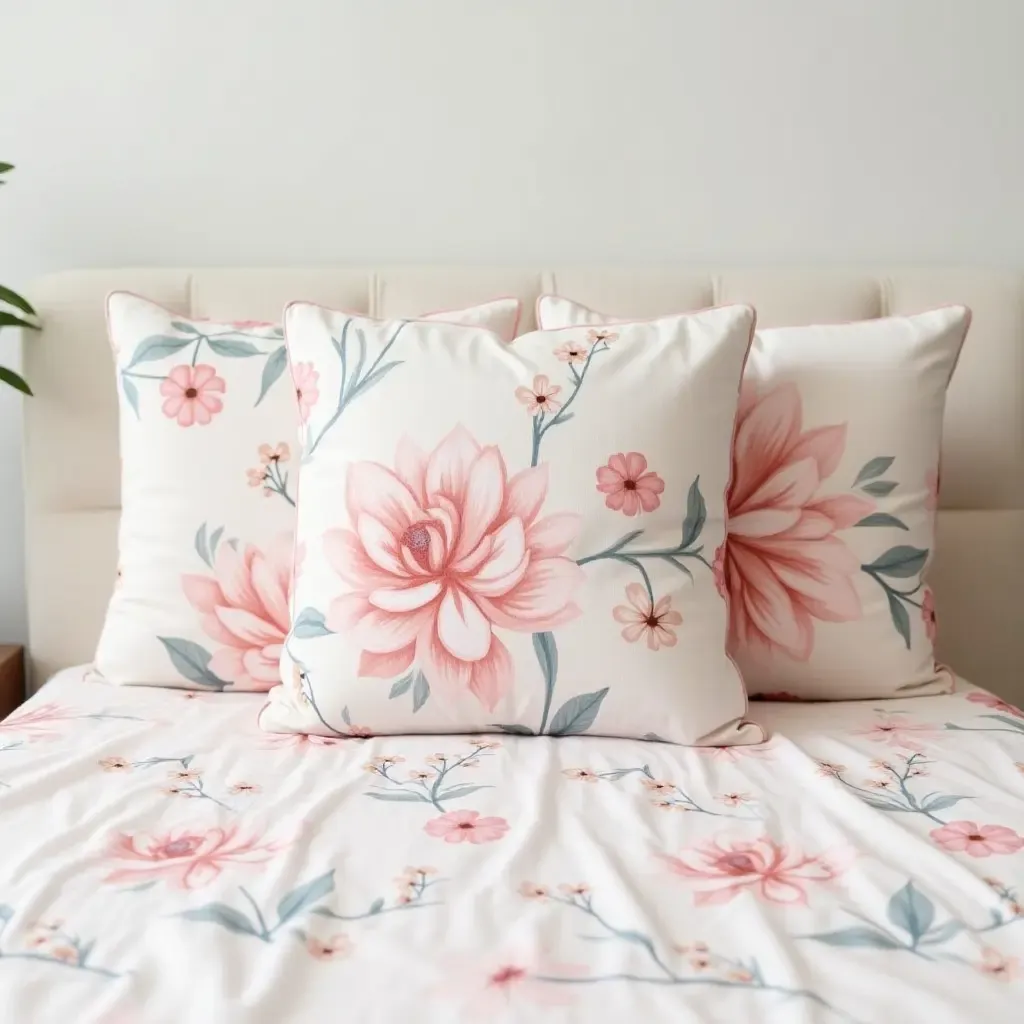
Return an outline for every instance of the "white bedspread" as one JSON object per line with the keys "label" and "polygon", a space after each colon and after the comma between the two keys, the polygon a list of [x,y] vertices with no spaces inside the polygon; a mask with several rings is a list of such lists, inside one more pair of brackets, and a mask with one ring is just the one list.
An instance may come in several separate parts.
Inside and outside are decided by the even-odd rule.
{"label": "white bedspread", "polygon": [[695,750],[637,741],[584,738],[448,737],[326,740],[262,734],[255,725],[260,696],[113,688],[63,672],[0,728],[0,1016],[5,1024],[413,1024],[465,1022],[870,1022],[874,1024],[1021,1021],[1024,997],[1024,800],[1024,716],[970,687],[951,696],[853,704],[753,704],[751,714],[775,732],[764,747]]}

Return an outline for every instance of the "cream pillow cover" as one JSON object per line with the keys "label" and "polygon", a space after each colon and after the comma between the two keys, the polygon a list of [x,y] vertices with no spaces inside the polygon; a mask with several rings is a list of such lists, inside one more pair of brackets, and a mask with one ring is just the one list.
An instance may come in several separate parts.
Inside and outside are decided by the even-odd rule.
{"label": "cream pillow cover", "polygon": [[[758,330],[746,368],[737,425],[727,551],[716,564],[730,596],[730,651],[742,670],[749,694],[828,701],[949,692],[954,675],[934,660],[935,610],[927,575],[934,554],[941,434],[946,392],[971,320],[967,307],[953,306],[917,315],[829,325]],[[538,323],[545,327],[613,324],[614,319],[559,296],[542,296],[537,305]]]}
{"label": "cream pillow cover", "polygon": [[509,347],[488,332],[446,325],[372,321],[298,302],[285,311],[285,328],[292,365],[315,367],[321,384],[319,401],[309,410],[297,534],[305,557],[296,581],[293,625],[282,660],[282,680],[260,717],[265,729],[345,735],[503,731],[522,734],[655,736],[676,742],[728,744],[761,741],[761,729],[742,721],[746,705],[740,676],[726,654],[727,608],[716,587],[711,560],[724,535],[724,498],[739,380],[754,324],[753,309],[735,306],[601,332],[574,329],[526,334]]}
{"label": "cream pillow cover", "polygon": [[[111,682],[216,689],[267,690],[279,680],[278,656],[289,622],[296,487],[296,458],[299,424],[316,402],[323,385],[311,363],[292,366],[293,388],[281,326],[254,322],[215,323],[183,317],[134,294],[118,292],[108,297],[108,328],[115,357],[120,407],[122,506],[118,579],[97,648],[95,669]],[[517,299],[502,299],[470,309],[432,315],[493,328],[511,341],[520,312]]]}

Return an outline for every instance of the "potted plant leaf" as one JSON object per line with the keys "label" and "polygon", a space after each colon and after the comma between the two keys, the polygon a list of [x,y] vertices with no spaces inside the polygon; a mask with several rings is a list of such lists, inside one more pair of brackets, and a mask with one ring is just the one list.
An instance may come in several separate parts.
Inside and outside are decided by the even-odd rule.
{"label": "potted plant leaf", "polygon": [[[25,299],[12,290],[0,285],[0,330],[4,327],[19,327],[36,330],[39,328],[34,309]],[[23,377],[11,369],[0,365],[0,385],[6,384],[28,395],[32,394],[30,387]],[[0,186],[4,185],[3,176],[14,169],[12,164],[0,162]]]}

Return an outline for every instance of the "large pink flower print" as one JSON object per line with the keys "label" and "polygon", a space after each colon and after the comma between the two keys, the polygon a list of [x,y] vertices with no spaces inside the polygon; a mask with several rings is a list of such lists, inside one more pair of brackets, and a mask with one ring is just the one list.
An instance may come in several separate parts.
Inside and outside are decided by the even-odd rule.
{"label": "large pink flower print", "polygon": [[179,426],[189,427],[195,424],[209,425],[214,415],[223,410],[223,402],[219,396],[225,392],[226,386],[224,379],[218,376],[214,367],[206,364],[194,366],[183,364],[173,368],[161,383],[160,392],[164,397],[162,408],[164,415],[177,421]]}
{"label": "large pink flower print", "polygon": [[201,615],[202,628],[209,637],[223,645],[214,652],[209,664],[210,671],[240,690],[267,690],[280,682],[278,666],[283,642],[289,627],[289,599],[292,559],[290,539],[286,534],[263,552],[251,545],[235,548],[231,543],[221,543],[216,551],[213,576],[183,574],[182,585],[186,598]]}
{"label": "large pink flower print", "polygon": [[134,884],[163,879],[175,886],[185,889],[195,889],[213,882],[225,867],[232,864],[255,865],[264,863],[283,848],[284,844],[261,841],[258,836],[243,836],[237,827],[197,829],[180,828],[156,835],[144,833],[115,833],[108,846],[107,855],[122,863],[105,877],[105,882]]}
{"label": "large pink flower print", "polygon": [[728,902],[744,890],[749,890],[762,899],[772,903],[805,905],[807,901],[806,889],[809,884],[830,881],[842,873],[848,865],[849,855],[845,850],[816,856],[803,855],[765,836],[751,842],[710,840],[681,853],[679,857],[660,855],[671,871],[683,878],[703,884],[694,897],[696,906]]}
{"label": "large pink flower print", "polygon": [[976,858],[998,855],[1016,854],[1024,848],[1024,838],[1012,829],[1001,825],[979,825],[972,821],[961,820],[952,822],[930,831],[930,837],[942,848],[952,852],[965,853]]}
{"label": "large pink flower print", "polygon": [[407,439],[399,445],[394,470],[373,462],[354,463],[347,476],[346,500],[352,529],[334,529],[323,536],[326,559],[354,591],[331,602],[326,621],[332,630],[351,633],[361,647],[360,676],[392,678],[417,663],[434,690],[453,698],[469,690],[490,711],[513,684],[514,663],[494,627],[530,633],[553,629],[581,613],[572,598],[583,577],[582,570],[564,553],[575,538],[580,517],[570,513],[539,517],[549,484],[547,466],[531,467],[509,478],[499,449],[481,446],[460,426],[427,455]]}
{"label": "large pink flower print", "polygon": [[743,389],[737,419],[733,479],[728,498],[729,521],[726,559],[733,641],[743,646],[760,645],[802,661],[810,657],[814,640],[813,620],[840,622],[859,619],[862,609],[853,582],[860,570],[860,562],[835,532],[850,527],[873,510],[870,500],[851,495],[821,495],[820,486],[836,469],[845,448],[846,426],[837,424],[804,431],[800,394],[794,384],[784,384],[759,396],[750,388]]}

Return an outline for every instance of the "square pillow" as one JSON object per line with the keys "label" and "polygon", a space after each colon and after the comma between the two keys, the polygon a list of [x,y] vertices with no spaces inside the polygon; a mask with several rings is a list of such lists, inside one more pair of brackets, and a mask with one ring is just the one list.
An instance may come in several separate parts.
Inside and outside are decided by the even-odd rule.
{"label": "square pillow", "polygon": [[[183,317],[134,294],[118,292],[108,298],[108,330],[115,355],[120,406],[122,509],[118,579],[98,646],[94,668],[110,682],[191,688],[267,690],[279,680],[278,656],[289,622],[296,484],[296,455],[300,416],[307,415],[323,385],[312,365],[299,363],[288,377],[282,327],[256,322],[215,323]],[[496,329],[506,341],[514,337],[520,303],[504,299],[470,309],[434,315]]]}
{"label": "square pillow", "polygon": [[[934,554],[941,434],[946,392],[970,323],[967,307],[953,306],[926,313],[843,324],[758,330],[747,365],[738,416],[727,551],[717,562],[730,595],[730,652],[741,667],[749,693],[782,698],[841,700],[949,692],[954,679],[950,670],[934,661],[936,618],[927,574]],[[546,327],[615,323],[612,319],[556,295],[538,301],[538,322]]]}
{"label": "square pillow", "polygon": [[761,729],[743,722],[746,705],[740,675],[726,653],[727,609],[712,568],[713,552],[721,545],[738,385],[754,322],[753,309],[734,306],[601,332],[573,329],[523,335],[510,346],[483,330],[421,323],[380,323],[298,302],[285,311],[285,329],[292,366],[311,366],[319,376],[320,396],[309,412],[303,461],[293,625],[282,660],[283,686],[273,692],[260,720],[265,729],[343,735],[501,731],[519,734],[653,736],[683,744],[760,742]]}

